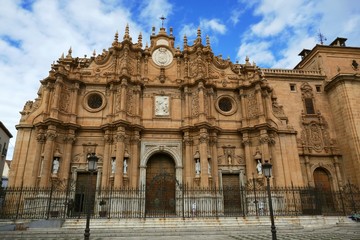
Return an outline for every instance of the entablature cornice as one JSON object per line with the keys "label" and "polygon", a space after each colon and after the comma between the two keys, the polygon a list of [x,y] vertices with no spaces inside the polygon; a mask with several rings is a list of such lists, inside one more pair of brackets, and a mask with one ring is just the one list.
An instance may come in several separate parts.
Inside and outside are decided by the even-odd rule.
{"label": "entablature cornice", "polygon": [[360,82],[360,74],[344,74],[340,73],[334,77],[328,82],[325,85],[324,89],[325,91],[329,91],[331,90],[338,85],[344,82],[354,82],[352,81]]}

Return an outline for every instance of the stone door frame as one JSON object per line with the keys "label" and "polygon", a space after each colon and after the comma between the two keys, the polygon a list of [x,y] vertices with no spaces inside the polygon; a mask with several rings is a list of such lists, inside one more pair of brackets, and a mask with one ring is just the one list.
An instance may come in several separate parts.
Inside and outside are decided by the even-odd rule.
{"label": "stone door frame", "polygon": [[[139,187],[146,186],[146,169],[149,158],[153,155],[157,153],[166,153],[170,155],[173,159],[175,163],[175,174],[177,183],[182,183],[183,168],[182,159],[182,140],[175,140],[161,140],[155,141],[147,140],[141,141],[140,165]],[[178,185],[175,186],[179,187]]]}

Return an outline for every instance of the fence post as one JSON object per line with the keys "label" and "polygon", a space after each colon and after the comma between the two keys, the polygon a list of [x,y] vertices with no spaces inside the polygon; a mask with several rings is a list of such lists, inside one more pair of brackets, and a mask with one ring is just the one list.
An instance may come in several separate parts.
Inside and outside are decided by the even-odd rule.
{"label": "fence post", "polygon": [[216,183],[214,187],[215,199],[215,204],[216,218],[218,218],[218,204],[217,200],[219,199],[217,199],[218,191],[217,193]]}
{"label": "fence post", "polygon": [[295,215],[297,215],[296,198],[295,200],[295,191],[292,180],[291,183],[293,196],[293,200],[295,211]]}
{"label": "fence post", "polygon": [[349,191],[351,197],[351,201],[353,210],[353,213],[357,213],[356,207],[353,194],[351,184],[349,180],[348,179]]}
{"label": "fence post", "polygon": [[242,209],[243,217],[245,217],[245,208],[246,204],[244,194],[245,193],[243,185],[241,185],[240,188],[240,192],[241,196],[240,194],[241,199]]}
{"label": "fence post", "polygon": [[[111,183],[110,188],[110,193],[109,198],[108,202],[109,200],[109,204],[108,219],[112,218],[111,217],[111,215],[112,205],[111,207],[112,203],[112,196],[113,190],[113,186]],[[139,209],[140,211],[141,213],[141,208]],[[140,193],[141,195],[141,192]],[[139,197],[139,194],[138,195]]]}
{"label": "fence post", "polygon": [[256,214],[257,217],[258,215],[258,203],[256,195],[255,180],[254,175],[253,174],[253,180],[252,178],[253,184],[254,199]]}
{"label": "fence post", "polygon": [[51,183],[50,194],[48,205],[47,212],[47,218],[46,218],[48,221],[49,217],[50,211],[52,199],[53,189],[53,185],[55,184]]}
{"label": "fence post", "polygon": [[22,181],[20,192],[20,194],[17,206],[16,217],[15,219],[18,219],[20,204],[21,204],[21,200],[23,192],[23,183]]}

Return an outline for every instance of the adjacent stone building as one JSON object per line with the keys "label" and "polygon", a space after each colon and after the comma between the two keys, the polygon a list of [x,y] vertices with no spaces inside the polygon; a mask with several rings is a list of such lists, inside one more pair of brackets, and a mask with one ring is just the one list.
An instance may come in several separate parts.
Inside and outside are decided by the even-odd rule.
{"label": "adjacent stone building", "polygon": [[160,183],[175,189],[177,184],[186,184],[192,187],[206,187],[244,186],[252,179],[264,180],[260,164],[269,161],[273,166],[272,185],[278,187],[301,186],[318,186],[331,190],[337,190],[347,182],[360,186],[360,77],[359,72],[360,48],[344,46],[346,39],[338,38],[328,46],[318,44],[311,50],[303,50],[300,54],[302,59],[295,69],[269,69],[258,67],[247,58],[244,63],[235,63],[213,54],[208,37],[202,40],[200,28],[195,41],[191,43],[184,37],[181,48],[177,46],[171,27],[168,33],[164,27],[157,34],[154,28],[148,45],[143,46],[141,34],[133,43],[127,26],[122,40],[116,35],[111,47],[99,54],[94,53],[92,57],[73,57],[70,49],[67,55],[60,58],[52,66],[48,76],[42,80],[36,101],[28,101],[22,110],[9,180],[9,186],[49,187],[52,181],[82,184],[88,175],[87,157],[94,152],[99,160],[93,186],[98,188],[145,187],[150,193],[160,187],[158,179],[162,175],[166,180]]}
{"label": "adjacent stone building", "polygon": [[[6,168],[7,167],[6,158],[7,153],[9,144],[10,138],[12,138],[12,134],[10,132],[0,120],[0,175],[3,176],[4,168]],[[1,182],[7,182],[7,179],[6,179],[2,177]]]}

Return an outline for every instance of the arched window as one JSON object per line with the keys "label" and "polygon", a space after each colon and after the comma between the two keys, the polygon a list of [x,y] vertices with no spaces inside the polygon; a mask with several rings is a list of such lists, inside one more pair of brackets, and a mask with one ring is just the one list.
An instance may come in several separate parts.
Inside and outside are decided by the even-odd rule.
{"label": "arched window", "polygon": [[303,83],[301,87],[302,97],[304,105],[305,113],[308,114],[315,114],[314,97],[312,87],[307,83]]}

